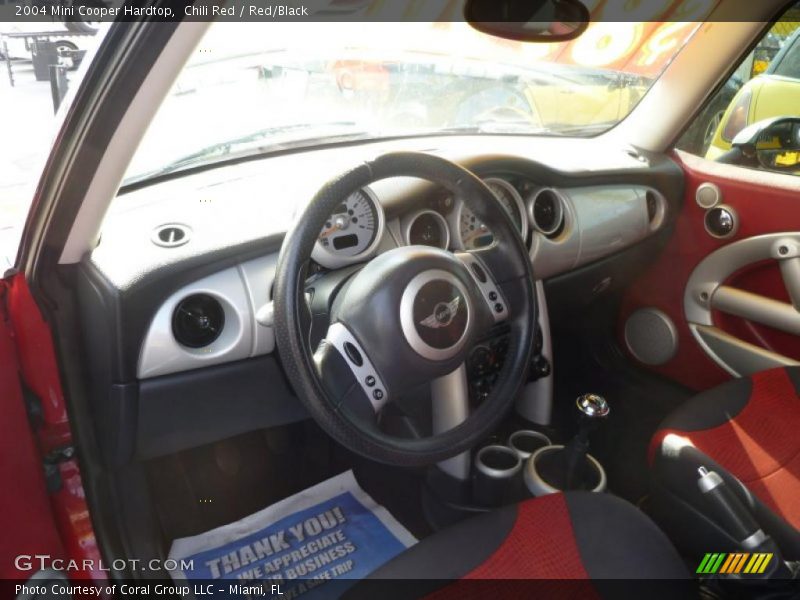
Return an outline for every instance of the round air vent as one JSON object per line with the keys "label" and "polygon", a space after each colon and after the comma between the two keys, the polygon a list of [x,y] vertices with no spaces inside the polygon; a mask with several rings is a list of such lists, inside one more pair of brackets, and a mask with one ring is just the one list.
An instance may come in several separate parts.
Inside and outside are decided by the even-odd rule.
{"label": "round air vent", "polygon": [[189,241],[191,230],[188,226],[176,223],[172,223],[159,226],[153,231],[152,238],[153,243],[159,246],[167,248],[172,248],[184,245]]}
{"label": "round air vent", "polygon": [[664,199],[653,190],[647,190],[645,194],[646,205],[651,232],[654,231],[660,227],[664,220],[666,212],[666,207]]}
{"label": "round air vent", "polygon": [[180,301],[173,312],[172,327],[174,337],[181,345],[191,348],[202,348],[211,344],[221,335],[225,322],[224,309],[218,300],[207,294],[194,294]]}
{"label": "round air vent", "polygon": [[538,231],[547,236],[551,237],[559,233],[562,228],[564,221],[563,203],[560,197],[553,189],[543,189],[537,193],[531,203],[530,210],[530,216],[534,226]]}
{"label": "round air vent", "polygon": [[649,191],[646,194],[646,201],[648,216],[648,220],[652,223],[656,218],[658,214],[659,205],[657,196],[653,192]]}

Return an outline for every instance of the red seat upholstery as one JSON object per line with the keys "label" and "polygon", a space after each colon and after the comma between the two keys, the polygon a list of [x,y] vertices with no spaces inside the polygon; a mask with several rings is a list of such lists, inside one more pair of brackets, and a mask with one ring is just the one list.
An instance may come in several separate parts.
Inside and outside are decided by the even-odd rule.
{"label": "red seat upholstery", "polygon": [[752,508],[763,527],[798,559],[800,521],[800,368],[781,368],[758,373],[749,378],[738,379],[696,396],[666,419],[651,442],[650,459],[654,475],[654,496],[660,507],[659,512],[675,510],[674,505],[679,502],[701,508],[696,482],[698,465],[702,465],[720,472]]}
{"label": "red seat upholstery", "polygon": [[[672,579],[682,589],[690,578],[681,559],[664,534],[640,511],[628,503],[611,495],[573,492],[534,499],[463,521],[424,540],[385,565],[371,576],[372,580],[427,580],[426,597],[435,600],[496,597],[601,598],[630,597],[631,588],[618,585],[619,580],[659,581],[654,597],[675,598],[676,590],[663,582]],[[410,598],[424,595],[418,585],[408,588]],[[364,597],[369,596],[369,584],[359,586]],[[357,587],[353,597],[360,597]]]}
{"label": "red seat upholstery", "polygon": [[[588,575],[581,560],[564,495],[550,495],[535,501],[528,501],[518,506],[514,525],[500,545],[480,564],[462,577],[465,579],[587,579]],[[524,563],[515,559],[519,556],[526,556]]]}

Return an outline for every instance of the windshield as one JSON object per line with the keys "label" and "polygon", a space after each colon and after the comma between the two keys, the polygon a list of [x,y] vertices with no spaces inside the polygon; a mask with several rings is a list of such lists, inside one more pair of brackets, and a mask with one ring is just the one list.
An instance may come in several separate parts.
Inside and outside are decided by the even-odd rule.
{"label": "windshield", "polygon": [[338,141],[441,134],[494,134],[592,136],[604,132],[626,117],[697,28],[697,23],[593,23],[581,37],[569,43],[533,44],[507,41],[478,32],[465,23],[405,23],[216,23],[211,26],[152,123],[126,175],[128,183],[228,158],[290,147],[310,147]]}

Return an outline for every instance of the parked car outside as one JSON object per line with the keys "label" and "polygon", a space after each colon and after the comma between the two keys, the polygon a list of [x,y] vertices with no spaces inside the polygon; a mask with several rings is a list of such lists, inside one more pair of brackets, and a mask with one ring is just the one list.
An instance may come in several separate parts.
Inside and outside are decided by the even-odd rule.
{"label": "parked car outside", "polygon": [[714,136],[706,153],[706,158],[715,159],[730,150],[733,138],[748,125],[771,117],[797,115],[800,98],[800,28],[786,40],[781,49],[763,73],[755,77],[743,85],[729,105],[717,126]]}

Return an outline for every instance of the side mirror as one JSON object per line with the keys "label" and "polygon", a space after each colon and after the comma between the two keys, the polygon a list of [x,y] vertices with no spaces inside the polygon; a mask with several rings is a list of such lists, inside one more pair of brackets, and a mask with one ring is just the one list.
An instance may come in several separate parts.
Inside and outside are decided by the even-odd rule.
{"label": "side mirror", "polygon": [[733,140],[733,147],[740,150],[743,156],[756,161],[758,165],[767,170],[793,172],[800,170],[800,118],[794,117],[777,117],[760,121],[743,129]]}
{"label": "side mirror", "polygon": [[559,42],[571,40],[581,35],[586,29],[589,23],[590,15],[586,6],[579,0],[466,0],[464,11],[466,21],[475,29],[494,36],[524,42]]}

